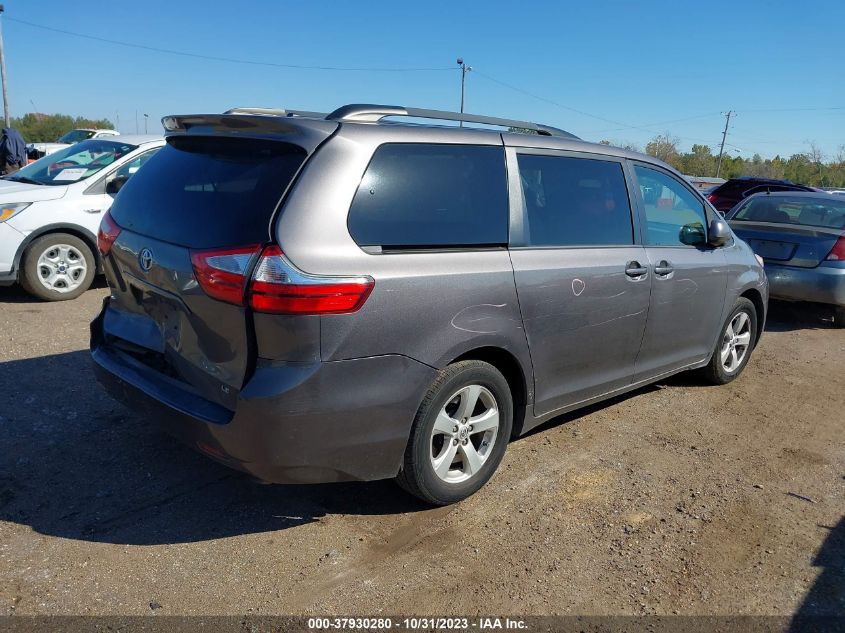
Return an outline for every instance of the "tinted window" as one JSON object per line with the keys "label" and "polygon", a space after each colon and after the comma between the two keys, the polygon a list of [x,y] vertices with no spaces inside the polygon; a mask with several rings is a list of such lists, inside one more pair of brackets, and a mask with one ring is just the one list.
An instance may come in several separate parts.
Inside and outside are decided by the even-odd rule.
{"label": "tinted window", "polygon": [[635,169],[641,196],[645,209],[647,224],[647,243],[651,245],[668,246],[697,245],[706,242],[706,216],[703,202],[693,193],[677,180],[659,171],[637,165]]}
{"label": "tinted window", "polygon": [[741,221],[781,223],[788,223],[826,228],[845,229],[845,201],[830,197],[791,197],[781,196],[773,197],[762,195],[750,199],[740,207],[731,219]]}
{"label": "tinted window", "polygon": [[386,144],[379,147],[365,173],[350,209],[347,228],[360,246],[378,245],[387,248],[418,247],[450,247],[506,244],[508,237],[508,206],[503,147],[484,146],[410,144]]}
{"label": "tinted window", "polygon": [[165,241],[195,248],[210,248],[220,246],[248,245],[268,240],[270,219],[284,191],[304,159],[306,153],[299,147],[279,142],[245,139],[176,137],[147,161],[120,191],[111,210],[114,220],[124,228]]}
{"label": "tinted window", "polygon": [[634,243],[630,207],[622,166],[616,162],[555,156],[519,154],[518,161],[526,208],[526,242],[533,246],[628,245]]}

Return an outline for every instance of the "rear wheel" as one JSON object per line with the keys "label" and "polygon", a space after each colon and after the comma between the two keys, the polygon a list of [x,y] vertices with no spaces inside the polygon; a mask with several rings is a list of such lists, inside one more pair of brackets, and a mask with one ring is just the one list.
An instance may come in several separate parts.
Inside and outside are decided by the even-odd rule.
{"label": "rear wheel", "polygon": [[90,287],[96,271],[96,261],[91,250],[85,242],[74,235],[63,233],[52,233],[35,239],[28,247],[22,259],[22,273],[20,277],[20,283],[28,293],[38,298],[50,301],[75,299]]}
{"label": "rear wheel", "polygon": [[406,491],[433,505],[445,505],[459,501],[473,494],[489,480],[501,461],[511,434],[513,411],[512,397],[506,380],[496,368],[482,361],[471,360],[455,363],[442,370],[430,387],[417,413],[397,482]]}
{"label": "rear wheel", "polygon": [[752,352],[757,332],[757,315],[753,302],[741,296],[723,327],[721,334],[709,363],[703,370],[705,378],[714,384],[725,384],[735,379],[743,370],[747,363]]}

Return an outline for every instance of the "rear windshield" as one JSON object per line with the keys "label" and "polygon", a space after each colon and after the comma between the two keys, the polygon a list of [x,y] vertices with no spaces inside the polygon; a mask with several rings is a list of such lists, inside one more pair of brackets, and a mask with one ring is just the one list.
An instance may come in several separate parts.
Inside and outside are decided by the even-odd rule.
{"label": "rear windshield", "polygon": [[112,208],[111,214],[119,225],[132,231],[164,241],[193,248],[206,248],[252,244],[268,240],[270,219],[282,195],[306,156],[305,149],[281,142],[248,139],[175,137],[168,140],[168,145],[151,158],[123,187]]}
{"label": "rear windshield", "polygon": [[741,207],[737,211],[731,220],[744,221],[795,224],[812,227],[840,229],[845,229],[845,200],[836,199],[831,196],[807,197],[774,197],[762,195],[750,199]]}

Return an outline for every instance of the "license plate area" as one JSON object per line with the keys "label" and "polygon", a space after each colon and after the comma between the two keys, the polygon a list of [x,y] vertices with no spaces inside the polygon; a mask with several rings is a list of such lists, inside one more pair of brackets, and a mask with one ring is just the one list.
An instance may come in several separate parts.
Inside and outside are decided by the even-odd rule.
{"label": "license plate area", "polygon": [[794,243],[771,240],[750,239],[749,242],[755,253],[766,259],[785,261],[792,258],[797,247]]}

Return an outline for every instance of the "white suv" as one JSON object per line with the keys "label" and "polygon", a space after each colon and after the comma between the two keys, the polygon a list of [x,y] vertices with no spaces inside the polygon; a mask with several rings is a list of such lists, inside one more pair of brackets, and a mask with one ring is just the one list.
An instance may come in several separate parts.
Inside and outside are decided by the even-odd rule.
{"label": "white suv", "polygon": [[102,215],[111,207],[114,197],[123,185],[164,143],[162,136],[120,136],[86,140],[44,157],[8,176],[0,178],[0,285],[8,285],[18,282],[32,295],[45,300],[73,299],[89,288],[100,264],[96,236]]}

